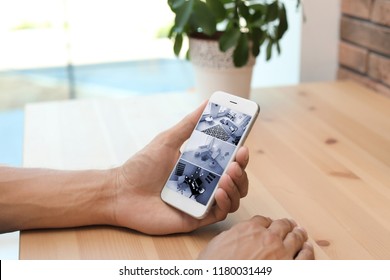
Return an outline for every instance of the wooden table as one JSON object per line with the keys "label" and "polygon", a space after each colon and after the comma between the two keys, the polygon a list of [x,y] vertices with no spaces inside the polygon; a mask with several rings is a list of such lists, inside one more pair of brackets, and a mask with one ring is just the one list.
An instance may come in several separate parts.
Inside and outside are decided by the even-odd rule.
{"label": "wooden table", "polygon": [[[227,220],[191,233],[157,237],[147,236],[127,229],[103,226],[58,230],[39,230],[21,232],[20,259],[194,259],[202,247],[215,235],[234,224],[255,214],[260,214],[274,218],[292,217],[307,229],[314,244],[317,258],[322,259],[390,259],[390,100],[352,82],[333,82],[254,90],[251,97],[261,105],[261,114],[245,144],[250,148],[251,158],[247,171],[250,179],[250,192],[242,202],[239,211],[229,216]],[[190,94],[102,100],[84,100],[35,104],[26,107],[25,141],[24,146],[24,165],[67,169],[104,168],[120,164],[140,148],[159,131],[173,124],[197,105],[196,97]]]}

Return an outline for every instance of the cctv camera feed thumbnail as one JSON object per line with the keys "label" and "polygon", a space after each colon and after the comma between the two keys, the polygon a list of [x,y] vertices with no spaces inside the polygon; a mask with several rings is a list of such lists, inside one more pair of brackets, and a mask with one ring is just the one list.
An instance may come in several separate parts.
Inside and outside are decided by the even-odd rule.
{"label": "cctv camera feed thumbnail", "polygon": [[227,166],[241,138],[251,119],[251,116],[234,111],[230,109],[214,103],[209,103],[206,108],[196,128],[188,142],[180,159],[170,177],[166,187],[202,204],[206,205],[220,178]]}

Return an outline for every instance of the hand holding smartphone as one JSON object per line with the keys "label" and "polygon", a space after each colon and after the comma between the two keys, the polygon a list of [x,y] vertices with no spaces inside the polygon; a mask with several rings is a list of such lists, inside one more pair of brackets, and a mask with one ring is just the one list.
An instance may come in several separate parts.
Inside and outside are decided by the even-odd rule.
{"label": "hand holding smartphone", "polygon": [[210,98],[208,103],[199,120],[174,168],[171,173],[161,193],[162,200],[174,207],[198,219],[205,217],[214,201],[214,195],[217,188],[219,180],[226,170],[228,166],[234,159],[238,149],[244,142],[259,113],[259,107],[255,102],[220,91],[214,93]]}

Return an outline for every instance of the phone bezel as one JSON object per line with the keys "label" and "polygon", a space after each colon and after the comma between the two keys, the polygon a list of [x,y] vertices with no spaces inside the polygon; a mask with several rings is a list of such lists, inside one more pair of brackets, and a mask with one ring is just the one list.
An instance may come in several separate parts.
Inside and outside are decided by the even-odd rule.
{"label": "phone bezel", "polygon": [[[213,93],[208,102],[215,103],[222,106],[251,116],[251,119],[247,126],[230,159],[227,166],[235,159],[235,155],[240,146],[242,146],[258,116],[260,109],[259,105],[254,101],[246,99],[220,91]],[[163,201],[172,206],[198,219],[204,218],[207,214],[211,206],[214,202],[215,193],[218,188],[219,182],[215,187],[206,205],[204,205],[172,190],[166,187],[169,179],[174,171],[172,170],[168,179],[165,183],[161,193],[161,197]],[[194,129],[195,130],[201,119],[199,119]],[[226,167],[221,175],[221,178],[226,171]],[[179,158],[174,167],[175,168],[180,158]],[[189,139],[192,137],[194,132],[193,131]]]}

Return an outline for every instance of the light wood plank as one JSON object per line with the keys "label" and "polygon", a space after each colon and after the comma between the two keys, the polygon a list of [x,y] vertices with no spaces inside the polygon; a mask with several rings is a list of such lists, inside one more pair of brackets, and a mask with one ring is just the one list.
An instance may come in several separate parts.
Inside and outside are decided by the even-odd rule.
{"label": "light wood plank", "polygon": [[[247,171],[250,182],[249,195],[241,201],[240,209],[224,221],[190,233],[158,237],[144,235],[130,230],[111,227],[90,227],[73,229],[29,231],[21,233],[21,259],[193,259],[212,237],[241,221],[257,214],[278,218],[292,217],[308,230],[318,259],[390,259],[390,253],[390,107],[390,101],[354,83],[346,82],[305,84],[296,86],[253,90],[252,98],[261,105],[260,116],[247,141],[251,157]],[[29,105],[26,110],[24,166],[38,166],[73,169],[86,168],[105,168],[120,164],[141,148],[159,132],[171,126],[199,104],[199,99],[190,95],[167,95],[118,99],[86,100]]]}

